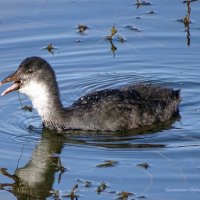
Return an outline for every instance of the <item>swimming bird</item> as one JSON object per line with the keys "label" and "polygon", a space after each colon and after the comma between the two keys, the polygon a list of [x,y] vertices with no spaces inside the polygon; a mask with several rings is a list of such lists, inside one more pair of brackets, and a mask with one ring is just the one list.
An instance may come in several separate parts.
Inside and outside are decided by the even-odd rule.
{"label": "swimming bird", "polygon": [[157,85],[147,84],[128,85],[118,89],[106,89],[90,93],[83,96],[76,101],[71,106],[64,108],[60,99],[58,86],[53,68],[51,66],[47,61],[40,57],[28,57],[22,61],[17,70],[6,78],[1,81],[0,85],[4,84],[8,82],[13,82],[13,84],[2,93],[2,96],[16,90],[28,96],[32,102],[33,106],[37,111],[41,118],[45,127],[59,131],[66,130],[110,131],[125,130],[134,130],[143,127],[167,121],[179,114],[180,90],[176,90],[169,88],[165,88]]}

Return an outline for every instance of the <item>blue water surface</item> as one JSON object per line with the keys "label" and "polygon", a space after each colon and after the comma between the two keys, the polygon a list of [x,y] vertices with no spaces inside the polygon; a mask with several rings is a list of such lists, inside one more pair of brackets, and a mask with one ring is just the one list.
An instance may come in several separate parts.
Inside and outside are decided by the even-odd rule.
{"label": "blue water surface", "polygon": [[[23,0],[5,1],[0,0],[0,76],[1,80],[14,71],[25,57],[36,55],[45,58],[53,67],[56,73],[63,104],[67,106],[74,102],[80,96],[92,91],[108,88],[116,88],[126,84],[142,82],[156,84],[181,90],[180,119],[165,125],[157,127],[149,131],[135,132],[125,134],[103,135],[84,133],[69,133],[62,137],[42,129],[41,120],[36,111],[28,112],[21,108],[26,105],[31,106],[31,102],[24,96],[15,92],[0,98],[0,173],[0,199],[12,200],[17,199],[67,199],[73,187],[78,184],[75,194],[79,195],[78,199],[116,199],[122,197],[119,193],[124,191],[125,199],[176,200],[198,199],[200,194],[200,162],[199,158],[200,152],[200,72],[199,68],[200,58],[199,54],[200,50],[200,1],[192,1],[189,5],[180,0],[152,0],[148,2],[152,5],[143,5],[137,6],[137,1],[131,0],[61,0],[57,1],[43,0],[27,1]],[[118,30],[112,41],[104,39],[110,35],[113,26]],[[98,164],[103,164],[107,160],[116,161],[114,166],[98,167]],[[185,26],[183,20],[190,8],[190,23]],[[77,28],[81,23],[89,28],[81,34]],[[55,48],[50,52],[44,48],[51,44]],[[8,86],[1,86],[1,93]],[[103,182],[107,186],[102,189]]]}

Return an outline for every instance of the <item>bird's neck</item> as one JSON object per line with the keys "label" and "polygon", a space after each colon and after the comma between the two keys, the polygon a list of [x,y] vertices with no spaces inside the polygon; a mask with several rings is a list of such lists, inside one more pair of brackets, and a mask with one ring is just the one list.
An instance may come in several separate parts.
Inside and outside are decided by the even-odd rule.
{"label": "bird's neck", "polygon": [[62,110],[63,112],[63,107],[60,100],[59,96],[51,96],[50,94],[46,93],[47,94],[42,94],[41,96],[37,98],[31,99],[33,104],[33,106],[37,111],[40,116],[41,116],[42,120],[42,121],[46,122],[44,121],[56,122],[61,116]]}
{"label": "bird's neck", "polygon": [[32,83],[25,85],[27,86],[21,89],[20,88],[20,92],[24,93],[29,97],[32,102],[33,106],[37,111],[40,116],[41,116],[42,120],[45,124],[48,123],[48,126],[56,124],[61,124],[63,112],[63,107],[60,98],[59,92],[57,86],[58,85],[50,87],[49,85],[41,83],[36,82],[38,83],[30,82]]}

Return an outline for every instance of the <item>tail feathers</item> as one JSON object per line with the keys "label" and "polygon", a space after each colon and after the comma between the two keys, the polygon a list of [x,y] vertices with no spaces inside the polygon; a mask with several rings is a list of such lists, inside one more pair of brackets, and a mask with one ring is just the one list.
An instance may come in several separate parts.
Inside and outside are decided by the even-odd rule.
{"label": "tail feathers", "polygon": [[174,90],[174,93],[173,91],[175,99],[179,101],[180,103],[181,99],[181,95],[180,94],[181,90],[180,89],[178,90]]}

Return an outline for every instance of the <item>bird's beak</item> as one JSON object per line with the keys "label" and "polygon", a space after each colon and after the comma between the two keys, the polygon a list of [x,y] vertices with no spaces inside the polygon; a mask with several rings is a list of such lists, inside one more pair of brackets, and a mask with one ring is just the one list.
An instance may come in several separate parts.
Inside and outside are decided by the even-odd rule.
{"label": "bird's beak", "polygon": [[8,82],[13,82],[13,84],[4,91],[1,95],[2,96],[3,96],[9,93],[19,89],[21,84],[21,82],[18,75],[17,71],[15,72],[4,79],[0,82],[0,85],[2,85]]}

